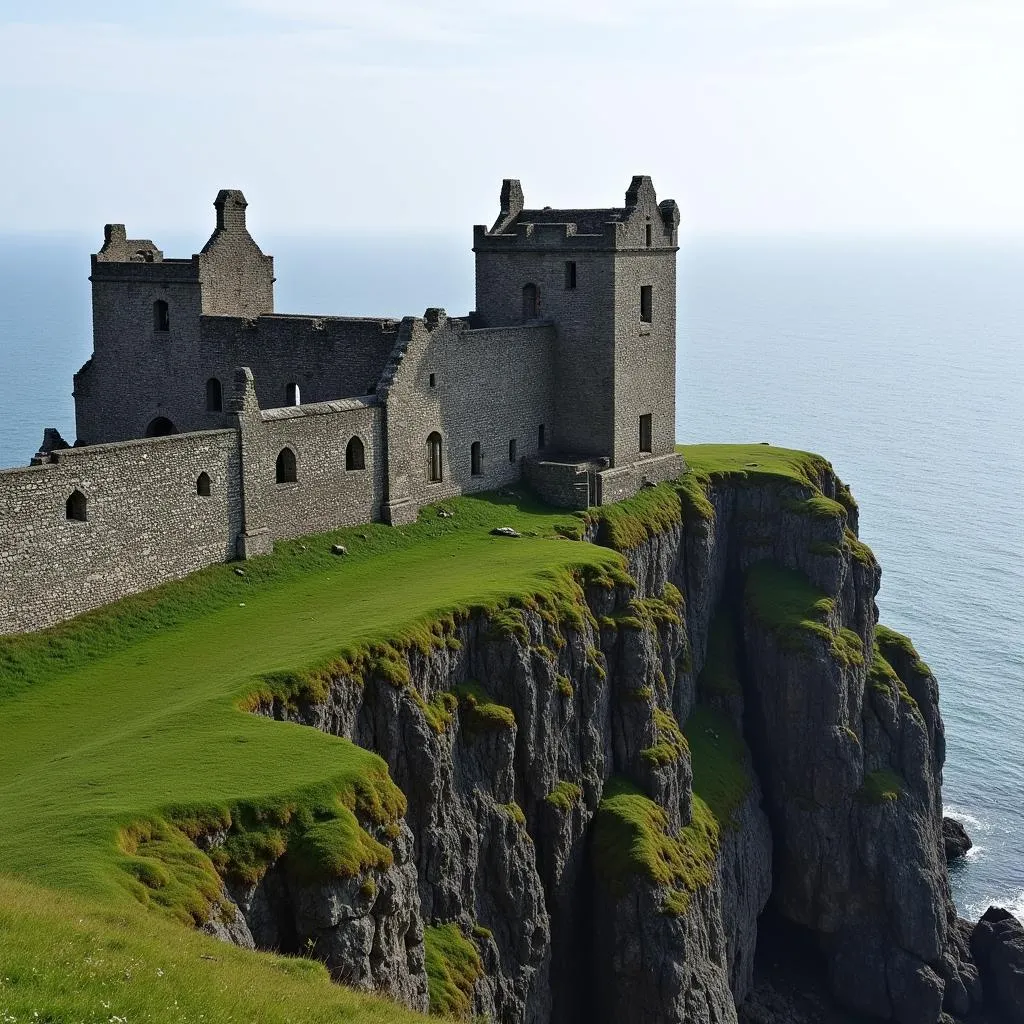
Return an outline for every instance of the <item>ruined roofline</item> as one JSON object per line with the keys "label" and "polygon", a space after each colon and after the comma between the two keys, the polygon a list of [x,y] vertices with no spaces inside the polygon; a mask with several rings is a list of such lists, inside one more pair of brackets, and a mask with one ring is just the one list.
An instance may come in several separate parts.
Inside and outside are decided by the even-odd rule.
{"label": "ruined roofline", "polygon": [[221,189],[213,203],[216,213],[214,230],[200,251],[188,257],[166,258],[163,252],[151,239],[131,239],[127,237],[126,225],[122,223],[109,223],[104,226],[104,244],[92,257],[93,263],[124,263],[144,265],[173,263],[178,264],[197,264],[203,255],[208,253],[222,235],[229,234],[243,234],[251,240],[246,223],[246,209],[248,204],[242,191],[237,189]]}

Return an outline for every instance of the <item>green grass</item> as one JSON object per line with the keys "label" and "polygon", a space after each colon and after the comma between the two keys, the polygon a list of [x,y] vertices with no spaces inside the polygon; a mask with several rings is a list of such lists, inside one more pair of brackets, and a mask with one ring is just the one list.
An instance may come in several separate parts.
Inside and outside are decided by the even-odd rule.
{"label": "green grass", "polygon": [[[213,855],[220,871],[254,879],[284,848],[308,874],[352,874],[383,865],[391,855],[363,826],[393,827],[405,806],[378,756],[316,730],[270,720],[243,710],[273,697],[292,701],[324,693],[331,675],[346,671],[407,687],[403,649],[451,645],[455,620],[477,610],[492,613],[511,603],[531,602],[553,618],[579,615],[580,585],[574,574],[602,579],[622,572],[619,556],[598,547],[561,540],[555,529],[568,518],[525,499],[483,497],[449,501],[455,517],[441,520],[431,508],[411,527],[364,526],[278,546],[274,555],[236,567],[220,565],[42,633],[0,640],[0,872],[123,908],[146,903],[182,920],[199,920],[216,911],[213,863],[187,840],[214,827],[228,827],[228,841]],[[488,534],[494,525],[511,525],[525,535],[515,542]],[[341,542],[350,550],[345,560],[330,555],[330,544]],[[438,725],[454,708],[435,698]]]}
{"label": "green grass", "polygon": [[550,805],[564,812],[568,813],[581,803],[583,795],[582,788],[577,784],[562,780],[558,782],[545,799]]}
{"label": "green grass", "polygon": [[220,942],[148,912],[131,902],[112,907],[0,876],[0,1021],[99,1024],[127,1021],[131,1024],[247,1024],[258,1020],[262,1024],[411,1024],[425,1019],[383,999],[363,995],[333,983],[322,964],[312,960],[254,953]]}
{"label": "green grass", "polygon": [[708,807],[722,829],[737,825],[736,814],[750,791],[750,778],[745,767],[745,743],[729,717],[703,705],[697,705],[687,720],[684,733],[689,746],[693,776],[692,790]]}
{"label": "green grass", "polygon": [[516,724],[515,716],[511,708],[495,702],[479,683],[470,681],[455,688],[464,726],[472,732],[514,728]]}
{"label": "green grass", "polygon": [[902,793],[905,787],[905,782],[901,776],[891,770],[881,770],[873,772],[866,773],[860,793],[861,800],[871,804],[879,804],[896,801]]}
{"label": "green grass", "polygon": [[[876,627],[876,641],[868,674],[868,683],[878,692],[896,697],[900,701],[913,713],[920,716],[920,709],[916,701],[910,693],[904,681],[890,663],[883,652],[883,648],[878,638],[879,632],[885,627]],[[903,643],[909,645],[910,641],[899,634],[895,634],[899,639],[898,653],[906,653]],[[891,643],[887,643],[885,648],[891,655],[893,650]],[[914,650],[915,665],[922,665]],[[892,632],[886,630],[883,636],[888,641],[886,634]],[[928,666],[924,666],[926,672]]]}
{"label": "green grass", "polygon": [[742,686],[738,669],[736,628],[730,613],[724,609],[719,609],[712,621],[709,632],[706,659],[698,681],[698,686],[700,694],[724,696],[737,696],[742,694]]}
{"label": "green grass", "polygon": [[483,972],[483,965],[477,948],[473,942],[463,935],[458,925],[452,922],[424,929],[425,956],[431,1014],[466,1017],[471,1008],[474,985]]}
{"label": "green grass", "polygon": [[907,637],[879,623],[875,630],[876,642],[883,656],[890,662],[900,661],[906,664],[917,674],[923,676],[928,676],[932,674],[930,668],[920,657],[911,640]]}
{"label": "green grass", "polygon": [[698,479],[727,481],[732,483],[785,482],[794,483],[817,490],[822,477],[832,472],[830,463],[822,457],[812,453],[760,444],[713,444],[678,446],[690,469]]}
{"label": "green grass", "polygon": [[664,911],[673,914],[686,913],[694,891],[712,883],[719,840],[719,827],[714,815],[700,797],[694,793],[692,821],[674,837],[668,830],[668,821],[664,810],[626,779],[614,777],[607,782],[593,825],[593,854],[597,877],[613,895],[623,895],[631,877],[639,876],[667,890],[664,897]]}
{"label": "green grass", "polygon": [[664,767],[682,760],[689,752],[687,741],[675,718],[669,713],[655,706],[653,716],[657,737],[654,745],[641,751],[640,756],[650,765]]}

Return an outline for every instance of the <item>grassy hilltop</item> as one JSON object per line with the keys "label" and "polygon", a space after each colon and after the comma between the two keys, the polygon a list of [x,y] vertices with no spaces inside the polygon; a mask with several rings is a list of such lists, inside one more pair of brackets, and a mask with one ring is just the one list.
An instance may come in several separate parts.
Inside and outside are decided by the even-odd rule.
{"label": "grassy hilltop", "polygon": [[[215,896],[217,878],[186,837],[190,828],[247,816],[260,824],[254,847],[227,852],[242,870],[298,828],[323,870],[355,870],[378,857],[380,848],[358,825],[355,810],[383,822],[402,816],[405,802],[378,756],[317,730],[271,721],[244,710],[254,694],[317,687],[333,666],[386,661],[394,646],[450,643],[451,616],[531,597],[554,602],[571,595],[581,576],[621,575],[621,557],[612,550],[567,539],[579,535],[580,517],[551,510],[521,495],[464,497],[444,503],[450,518],[428,508],[416,525],[396,529],[374,524],[278,545],[274,555],[243,564],[217,566],[38,634],[0,640],[0,1021],[198,1021],[400,1021],[420,1018],[331,984],[320,964],[229,948],[177,924],[202,918]],[[760,446],[702,446],[684,450],[696,481],[721,473],[769,474],[807,481],[813,456]],[[658,488],[607,514],[608,541],[619,546],[680,513],[680,494]],[[515,541],[489,535],[490,528],[509,524],[525,535]],[[329,553],[337,542],[348,547],[345,558]],[[696,483],[690,500],[704,498]]]}

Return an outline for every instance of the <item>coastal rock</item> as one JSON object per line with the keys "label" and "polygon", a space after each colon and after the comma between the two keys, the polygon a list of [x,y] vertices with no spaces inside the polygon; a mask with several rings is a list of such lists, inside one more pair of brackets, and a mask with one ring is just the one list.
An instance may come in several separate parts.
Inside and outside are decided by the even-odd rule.
{"label": "coastal rock", "polygon": [[1007,1024],[1024,1024],[1024,926],[1013,914],[1002,908],[990,907],[975,927],[970,940],[971,949],[980,972],[985,994],[986,1005],[991,1011],[1001,1013]]}
{"label": "coastal rock", "polygon": [[[773,913],[803,936],[826,997],[851,1010],[906,1024],[931,1024],[978,1009],[982,988],[964,927],[955,916],[945,864],[940,795],[945,742],[935,679],[905,638],[877,626],[878,565],[856,538],[856,507],[824,463],[814,486],[796,481],[711,481],[700,513],[651,532],[626,553],[632,584],[603,582],[553,604],[459,618],[437,644],[400,650],[398,669],[339,672],[316,702],[269,700],[258,712],[324,730],[379,753],[407,799],[406,830],[395,842],[395,867],[367,878],[302,885],[288,874],[286,856],[254,892],[234,894],[257,947],[294,949],[309,941],[339,979],[392,994],[408,1006],[425,1006],[424,935],[450,926],[477,950],[481,970],[464,992],[468,1012],[502,1024],[573,1024],[577,1021],[730,1024],[752,988],[760,916],[771,897]],[[696,712],[722,716],[691,738],[716,745],[730,729],[736,737],[724,766],[679,732]],[[627,840],[610,859],[600,824],[623,792],[640,800],[640,821],[627,808],[613,824]],[[768,1021],[792,1000],[761,985],[744,1019]],[[1017,975],[990,951],[985,962],[1005,988]],[[723,777],[745,779],[741,795],[723,799]],[[732,668],[726,681],[717,665],[724,643]],[[656,851],[636,857],[634,840]]]}
{"label": "coastal rock", "polygon": [[973,847],[973,843],[961,822],[948,817],[942,817],[942,832],[945,856],[948,863],[961,858]]}

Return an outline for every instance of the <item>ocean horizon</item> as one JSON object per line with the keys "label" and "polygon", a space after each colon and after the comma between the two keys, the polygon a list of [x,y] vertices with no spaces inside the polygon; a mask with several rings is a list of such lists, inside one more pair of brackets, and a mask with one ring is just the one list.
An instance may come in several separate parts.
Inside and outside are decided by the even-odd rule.
{"label": "ocean horizon", "polygon": [[[1018,749],[1024,730],[1024,525],[1024,467],[1017,451],[1024,420],[1024,238],[719,238],[686,239],[680,254],[676,433],[680,443],[765,441],[825,454],[861,505],[861,535],[882,562],[881,622],[909,635],[938,678],[949,747],[943,788],[947,813],[966,823],[976,847],[950,870],[960,913],[975,918],[994,902],[1024,918],[1024,767]],[[79,234],[0,236],[0,467],[26,464],[49,425],[74,440],[72,376],[91,353],[89,257],[101,238]],[[468,239],[447,234],[297,238],[256,232],[265,250],[276,256],[276,308],[285,312],[402,316],[440,305],[456,315],[473,308],[472,255]],[[169,256],[198,252],[203,238],[152,234]]]}

